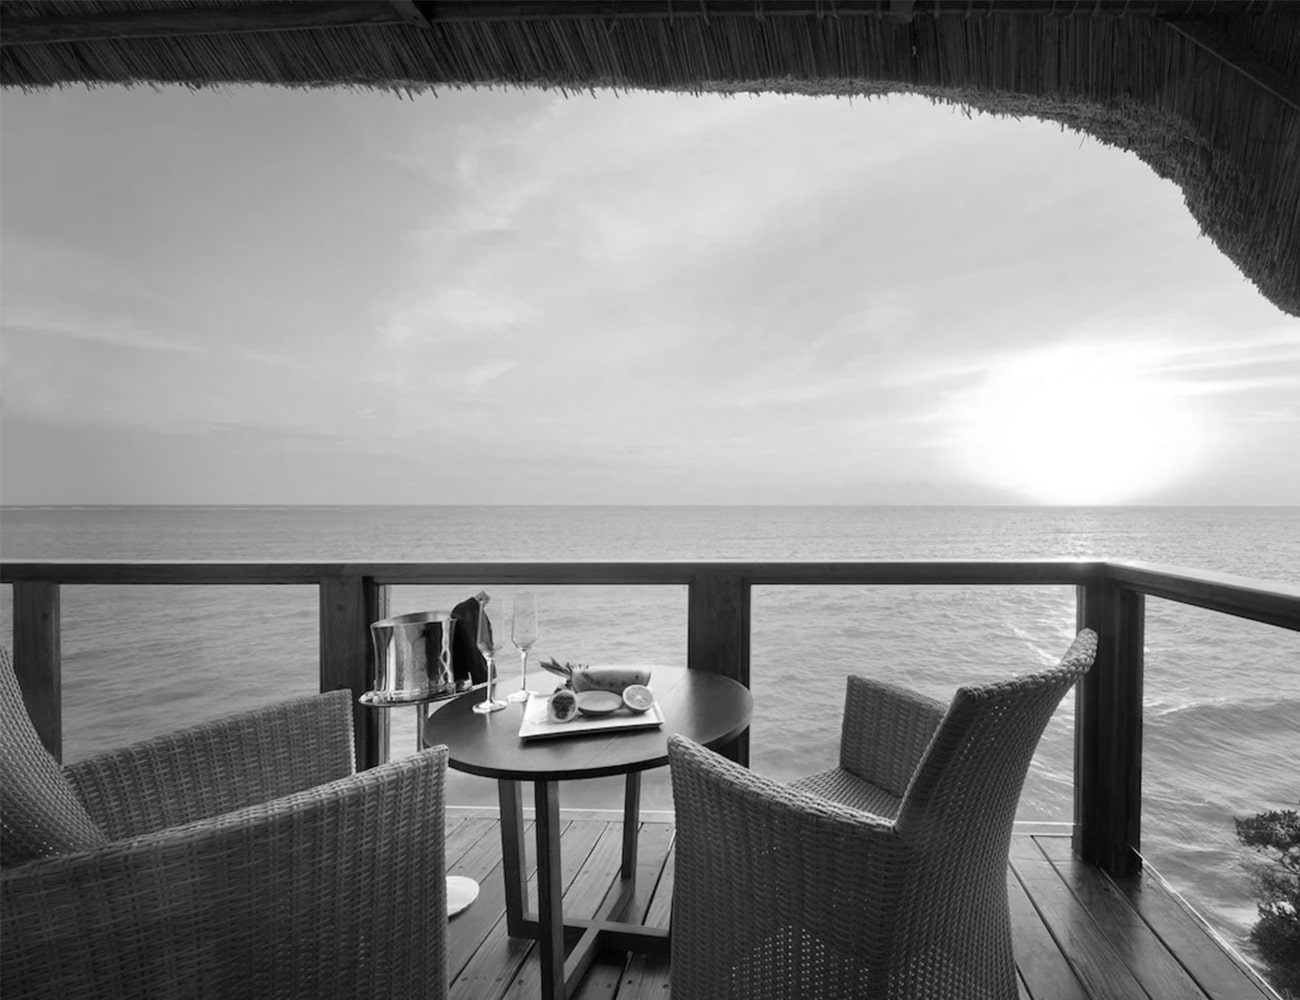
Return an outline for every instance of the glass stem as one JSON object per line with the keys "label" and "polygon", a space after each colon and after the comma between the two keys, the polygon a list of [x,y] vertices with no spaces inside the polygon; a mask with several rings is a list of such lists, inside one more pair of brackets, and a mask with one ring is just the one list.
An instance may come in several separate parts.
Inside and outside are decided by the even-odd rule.
{"label": "glass stem", "polygon": [[487,671],[487,681],[485,689],[485,704],[492,703],[495,699],[495,690],[496,674],[494,656],[485,656]]}
{"label": "glass stem", "polygon": [[524,648],[521,652],[521,670],[520,691],[527,690],[527,680],[526,682],[528,650]]}

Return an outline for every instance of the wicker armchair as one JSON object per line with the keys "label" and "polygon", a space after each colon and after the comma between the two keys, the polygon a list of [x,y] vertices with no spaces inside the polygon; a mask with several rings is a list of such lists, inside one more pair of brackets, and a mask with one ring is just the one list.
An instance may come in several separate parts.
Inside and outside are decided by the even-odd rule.
{"label": "wicker armchair", "polygon": [[1097,635],[1087,629],[1079,634],[1058,667],[1042,673],[958,690],[947,708],[888,684],[850,677],[840,767],[789,786],[769,780],[680,737],[670,737],[669,752],[677,826],[671,983],[673,1000],[905,998],[932,1000],[1017,1000],[1006,883],[1010,835],[1021,788],[1040,735],[1063,695],[1093,663]]}
{"label": "wicker armchair", "polygon": [[445,813],[446,748],[440,748],[354,774],[351,694],[340,690],[221,719],[60,768],[41,745],[25,709],[7,652],[0,650],[0,948],[0,986],[6,999],[108,997],[315,998],[400,997],[446,998]]}

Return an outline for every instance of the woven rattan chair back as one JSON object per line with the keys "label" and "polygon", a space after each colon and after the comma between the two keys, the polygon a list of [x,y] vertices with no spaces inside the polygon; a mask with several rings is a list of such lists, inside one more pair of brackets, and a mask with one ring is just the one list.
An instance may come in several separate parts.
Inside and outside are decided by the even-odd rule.
{"label": "woven rattan chair back", "polygon": [[6,867],[75,850],[89,849],[102,845],[107,839],[82,804],[56,761],[44,747],[29,716],[7,649],[0,648],[0,866]]}
{"label": "woven rattan chair back", "polygon": [[[914,853],[897,918],[912,944],[897,952],[890,979],[903,987],[898,995],[921,996],[951,975],[953,983],[971,983],[986,975],[988,981],[1004,983],[1008,996],[1014,997],[1014,969],[1005,883],[1010,840],[1022,787],[1041,736],[1063,697],[1095,661],[1096,633],[1081,631],[1057,668],[997,683],[959,688],[905,791],[895,827]],[[964,928],[961,948],[955,948],[948,932],[933,929],[951,921]],[[912,991],[904,984],[921,970],[926,988]],[[951,966],[946,972],[932,967],[936,964]]]}
{"label": "woven rattan chair back", "polygon": [[32,725],[6,651],[0,648],[0,795],[4,864],[0,868],[0,988],[6,1000],[97,1000],[104,997],[270,997],[330,1000],[381,997],[445,1000],[447,987],[445,844],[446,747],[434,747],[356,774],[353,767],[353,692],[342,690],[278,702],[110,750],[61,768],[45,750]]}
{"label": "woven rattan chair back", "polygon": [[[1057,667],[1046,671],[986,685],[960,687],[905,790],[898,818],[898,832],[920,844],[944,835],[955,826],[964,825],[978,829],[981,839],[1008,841],[1024,780],[1034,753],[1048,723],[1066,693],[1094,662],[1097,636],[1089,630],[1079,634]],[[1005,862],[1005,851],[997,864]]]}
{"label": "woven rattan chair back", "polygon": [[[882,814],[860,804],[872,795],[836,800],[817,789],[843,790],[837,782],[782,785],[674,735],[668,742],[677,820],[676,880],[674,890],[672,991],[675,1000],[1017,1000],[1006,883],[1010,836],[1021,788],[1040,736],[1064,694],[1093,663],[1097,636],[1084,629],[1056,669],[999,683],[960,688],[940,718],[941,705],[888,697],[919,728],[918,740],[872,738],[883,754],[889,745],[918,747],[900,801],[882,786],[873,795],[898,805]],[[892,782],[898,769],[889,761],[872,771]],[[874,722],[888,730],[899,721],[880,718]]]}

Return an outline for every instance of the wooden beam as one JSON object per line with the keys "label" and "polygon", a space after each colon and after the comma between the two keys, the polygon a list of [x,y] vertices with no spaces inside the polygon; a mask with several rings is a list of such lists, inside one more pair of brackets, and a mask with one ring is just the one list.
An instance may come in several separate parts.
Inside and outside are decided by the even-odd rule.
{"label": "wooden beam", "polygon": [[1187,11],[1186,0],[1147,0],[1131,6],[1130,0],[930,0],[916,7],[913,0],[843,0],[819,9],[804,0],[706,0],[694,3],[647,0],[497,0],[488,4],[477,0],[302,0],[287,4],[253,3],[235,7],[168,8],[40,17],[5,17],[0,24],[0,47],[15,46],[329,29],[382,25],[427,26],[432,23],[573,19],[625,20],[631,18],[689,18],[868,17],[906,20],[920,16],[1013,14],[1061,17],[1106,15],[1139,17],[1176,16]]}
{"label": "wooden beam", "polygon": [[1092,628],[1100,634],[1096,662],[1076,687],[1074,851],[1084,860],[1119,878],[1141,870],[1142,731],[1145,605],[1143,595],[1107,580],[1079,588],[1077,626]]}
{"label": "wooden beam", "polygon": [[[687,654],[688,667],[722,674],[750,687],[751,585],[741,569],[725,569],[701,569],[690,582],[688,591]],[[749,733],[749,729],[717,750],[720,754],[748,766],[750,757]]]}
{"label": "wooden beam", "polygon": [[1206,571],[1194,571],[1134,561],[1108,561],[1103,575],[1105,579],[1146,595],[1300,632],[1300,586],[1284,583],[1269,584],[1236,575]]}
{"label": "wooden beam", "polygon": [[912,21],[914,14],[915,0],[890,0],[889,7],[889,19],[898,22],[908,22]]}
{"label": "wooden beam", "polygon": [[421,28],[429,28],[433,15],[433,6],[430,0],[387,0],[403,22]]}
{"label": "wooden beam", "polygon": [[[374,577],[378,583],[390,585],[549,585],[689,584],[702,573],[725,574],[743,572],[752,584],[784,586],[813,585],[946,585],[1013,584],[1074,585],[1100,578],[1104,563],[1060,560],[1002,561],[958,561],[710,562],[528,562],[512,563],[326,562],[110,561],[46,560],[0,562],[0,583],[27,581],[56,581],[63,584],[154,585],[316,585],[321,577],[343,573]],[[1207,576],[1210,590],[1230,590],[1253,584],[1263,594],[1287,590],[1287,585],[1236,578]],[[1176,572],[1169,567],[1151,566],[1153,573]]]}
{"label": "wooden beam", "polygon": [[490,0],[415,0],[430,11],[431,22],[554,19],[701,18],[734,17],[759,18],[782,17],[877,17],[960,15],[964,17],[980,17],[992,14],[1019,14],[1091,17],[1101,15],[1138,17],[1175,16],[1187,13],[1188,0],[1039,0],[896,0],[836,0],[819,6],[807,0]]}
{"label": "wooden beam", "polygon": [[369,688],[374,666],[374,656],[369,627],[370,623],[387,616],[388,592],[371,578],[356,574],[344,574],[322,577],[319,582],[320,620],[320,668],[319,689],[323,692],[344,688],[352,690],[357,767],[360,771],[375,766],[383,760],[386,719],[383,711],[362,706],[357,700]]}
{"label": "wooden beam", "polygon": [[143,38],[162,38],[344,28],[365,26],[410,24],[411,20],[392,4],[350,0],[344,3],[327,0],[307,0],[290,4],[259,3],[236,7],[169,8],[152,10],[127,10],[108,13],[27,18],[5,17],[0,24],[0,47],[44,44],[98,42]]}
{"label": "wooden beam", "polygon": [[48,581],[32,581],[13,584],[13,664],[28,714],[44,746],[56,760],[62,762],[61,645],[60,603],[60,584]]}
{"label": "wooden beam", "polygon": [[1254,50],[1227,35],[1220,29],[1203,20],[1166,18],[1165,23],[1173,30],[1260,88],[1273,95],[1294,110],[1300,112],[1300,78],[1282,72],[1267,62]]}

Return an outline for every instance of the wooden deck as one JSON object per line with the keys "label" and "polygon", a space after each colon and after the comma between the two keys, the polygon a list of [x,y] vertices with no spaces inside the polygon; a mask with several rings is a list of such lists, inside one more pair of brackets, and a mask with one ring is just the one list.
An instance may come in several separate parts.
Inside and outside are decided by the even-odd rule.
{"label": "wooden deck", "polygon": [[[1067,837],[1053,833],[1018,833],[1013,840],[1008,882],[1022,1000],[1274,1000],[1276,996],[1247,966],[1226,950],[1177,897],[1148,873],[1120,883],[1073,859]],[[449,922],[452,1000],[498,1000],[539,996],[539,962],[530,942],[506,936],[499,828],[494,811],[453,807],[448,810],[447,854],[449,874],[465,875],[480,881],[480,898]],[[591,916],[618,870],[622,827],[617,813],[564,812],[562,840],[566,913]],[[596,959],[575,995],[580,1000],[668,1000],[668,959],[603,954]],[[668,816],[650,816],[641,830],[634,920],[667,926],[674,873],[673,827]]]}

